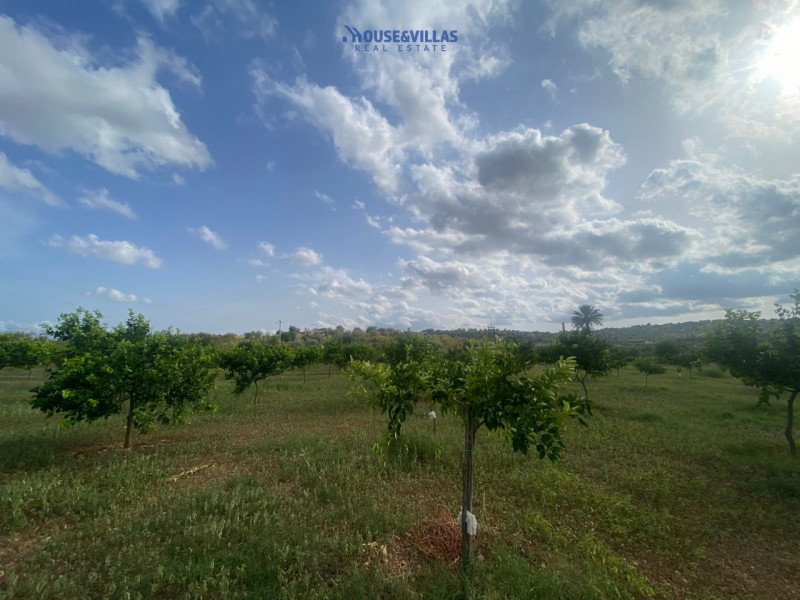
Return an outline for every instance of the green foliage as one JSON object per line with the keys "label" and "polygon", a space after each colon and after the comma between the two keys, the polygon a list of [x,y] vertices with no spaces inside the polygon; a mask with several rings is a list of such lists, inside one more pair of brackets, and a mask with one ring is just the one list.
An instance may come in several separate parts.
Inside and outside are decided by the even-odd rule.
{"label": "green foliage", "polygon": [[586,383],[590,377],[595,377],[607,374],[612,369],[612,353],[613,347],[611,343],[598,337],[590,331],[584,330],[571,332],[562,332],[555,343],[545,351],[543,355],[550,362],[554,362],[560,358],[570,356],[575,358],[575,375],[584,390],[584,395],[588,398],[588,391],[586,387]]}
{"label": "green foliage", "polygon": [[675,364],[675,359],[681,353],[681,348],[675,340],[671,340],[662,340],[656,343],[654,347],[654,354],[659,361],[669,364]]}
{"label": "green foliage", "polygon": [[73,313],[61,315],[57,326],[47,328],[48,335],[65,343],[64,359],[48,371],[47,381],[35,389],[31,405],[49,415],[63,414],[66,424],[105,418],[120,412],[124,404],[128,403],[128,419],[127,446],[131,426],[143,431],[148,429],[155,423],[178,423],[187,409],[206,409],[211,407],[203,400],[213,383],[213,361],[209,350],[170,331],[152,332],[144,316],[131,313],[126,323],[110,331],[101,324],[101,313],[79,309]]}
{"label": "green foliage", "polygon": [[387,433],[390,442],[398,437],[403,423],[413,412],[416,403],[421,400],[430,399],[432,395],[431,384],[432,373],[430,364],[410,359],[393,365],[354,360],[350,364],[351,376],[361,378],[372,385],[371,391],[362,385],[361,391],[369,400],[371,404],[388,416]]}
{"label": "green foliage", "polygon": [[294,354],[290,347],[281,345],[277,346],[270,345],[262,341],[254,339],[245,339],[237,345],[222,352],[219,359],[219,364],[225,371],[225,378],[234,381],[236,394],[241,394],[252,386],[255,386],[254,402],[258,396],[258,382],[268,377],[280,374],[293,366]]}
{"label": "green foliage", "polygon": [[304,345],[293,347],[291,351],[291,368],[299,369],[303,372],[304,382],[306,379],[306,369],[312,365],[321,362],[323,358],[323,348],[318,345]]}
{"label": "green foliage", "polygon": [[382,345],[381,352],[383,361],[391,365],[395,365],[408,360],[412,360],[419,363],[424,362],[434,356],[435,349],[429,337],[418,334],[410,333],[401,333],[390,338]]}
{"label": "green foliage", "polygon": [[57,359],[58,355],[58,346],[49,340],[20,333],[6,333],[0,335],[0,368],[11,367],[30,369],[38,365],[47,364]]}
{"label": "green foliage", "polygon": [[371,345],[361,342],[346,342],[336,339],[324,343],[322,361],[331,366],[335,366],[341,369],[347,368],[352,360],[363,361],[374,361],[378,356],[378,351]]}
{"label": "green foliage", "polygon": [[633,360],[633,353],[629,350],[620,346],[611,346],[610,351],[609,349],[608,363],[609,368],[615,370],[618,377],[621,369],[630,364]]}
{"label": "green foliage", "polygon": [[645,380],[646,386],[650,375],[664,374],[666,372],[666,368],[653,357],[642,357],[636,360],[633,364],[639,371],[645,374]]}
{"label": "green foliage", "polygon": [[562,448],[561,428],[567,418],[577,417],[580,422],[585,424],[583,416],[590,413],[588,401],[565,393],[565,387],[571,380],[577,363],[573,357],[558,360],[554,366],[534,378],[525,374],[530,364],[521,360],[512,342],[484,342],[468,346],[459,359],[441,362],[434,374],[434,397],[445,412],[454,412],[466,420],[471,419],[476,429],[484,425],[490,430],[502,429],[508,433],[513,450],[525,453],[533,446],[540,458],[557,459]]}

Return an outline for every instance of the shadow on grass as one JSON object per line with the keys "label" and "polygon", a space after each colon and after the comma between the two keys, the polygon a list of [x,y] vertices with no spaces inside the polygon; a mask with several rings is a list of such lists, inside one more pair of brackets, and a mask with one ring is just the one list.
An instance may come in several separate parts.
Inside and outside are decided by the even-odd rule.
{"label": "shadow on grass", "polygon": [[788,499],[800,499],[800,460],[790,455],[786,444],[770,440],[748,440],[734,444],[730,444],[724,447],[725,452],[735,457],[738,463],[749,466],[752,474],[746,481],[747,488],[754,492],[770,495],[774,495]]}
{"label": "shadow on grass", "polygon": [[65,463],[70,456],[67,448],[75,443],[58,434],[51,431],[38,434],[26,434],[8,439],[0,440],[0,473],[7,473],[20,470],[29,472],[47,468]]}

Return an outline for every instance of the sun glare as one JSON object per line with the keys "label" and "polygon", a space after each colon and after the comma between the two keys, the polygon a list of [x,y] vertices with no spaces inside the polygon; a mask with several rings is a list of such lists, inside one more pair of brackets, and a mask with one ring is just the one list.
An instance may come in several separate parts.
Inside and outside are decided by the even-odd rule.
{"label": "sun glare", "polygon": [[759,80],[774,78],[778,81],[784,91],[790,93],[800,93],[800,16],[792,21],[777,29],[757,64]]}

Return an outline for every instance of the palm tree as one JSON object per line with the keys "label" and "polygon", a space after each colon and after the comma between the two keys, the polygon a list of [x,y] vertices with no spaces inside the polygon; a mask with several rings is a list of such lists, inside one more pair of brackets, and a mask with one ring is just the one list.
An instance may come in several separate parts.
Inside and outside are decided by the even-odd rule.
{"label": "palm tree", "polygon": [[601,326],[603,321],[603,315],[597,308],[591,305],[580,305],[577,311],[573,311],[571,321],[574,329],[579,329],[585,332],[589,332],[594,325]]}

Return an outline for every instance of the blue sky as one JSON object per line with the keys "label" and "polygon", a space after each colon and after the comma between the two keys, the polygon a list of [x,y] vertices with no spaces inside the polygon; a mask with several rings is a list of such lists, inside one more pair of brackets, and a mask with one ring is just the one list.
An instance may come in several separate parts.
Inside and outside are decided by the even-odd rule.
{"label": "blue sky", "polygon": [[[133,307],[159,327],[218,332],[275,329],[278,319],[301,327],[378,325],[412,329],[497,326],[522,329],[556,330],[579,303],[600,306],[609,325],[720,318],[726,306],[771,312],[800,281],[800,6],[796,0],[752,3],[641,0],[389,2],[258,2],[251,0],[121,0],[114,2],[0,1],[0,330],[29,329],[79,306],[99,309],[115,324]],[[390,43],[366,52],[351,41],[346,26],[365,30],[458,31],[458,40],[428,51]]]}

